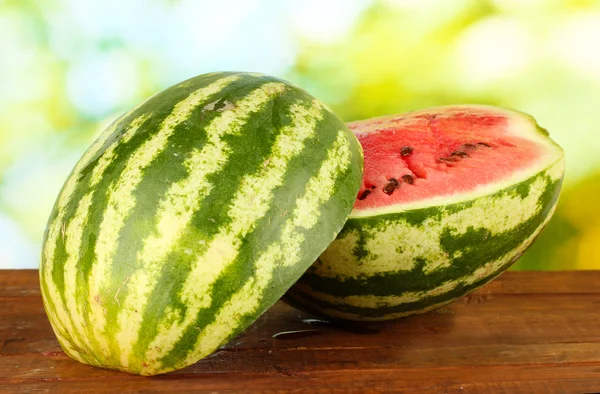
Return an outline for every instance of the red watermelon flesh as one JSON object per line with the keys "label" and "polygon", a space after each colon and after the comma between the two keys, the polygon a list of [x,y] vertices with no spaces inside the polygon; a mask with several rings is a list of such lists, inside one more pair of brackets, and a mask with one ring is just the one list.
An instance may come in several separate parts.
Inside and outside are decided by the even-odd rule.
{"label": "red watermelon flesh", "polygon": [[[362,184],[353,211],[369,210],[399,204],[410,204],[440,197],[456,195],[468,195],[484,189],[488,185],[511,179],[520,171],[528,169],[540,162],[547,151],[539,138],[531,133],[519,134],[520,123],[527,123],[523,128],[531,129],[530,123],[523,119],[523,114],[488,106],[464,106],[441,107],[399,115],[395,115],[349,123],[348,127],[355,133],[363,148],[365,165]],[[540,138],[546,130],[540,129]]]}

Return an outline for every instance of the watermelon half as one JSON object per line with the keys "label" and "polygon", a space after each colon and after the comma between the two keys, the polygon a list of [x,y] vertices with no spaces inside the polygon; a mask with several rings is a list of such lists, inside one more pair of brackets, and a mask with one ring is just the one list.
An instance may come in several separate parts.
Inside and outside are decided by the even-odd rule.
{"label": "watermelon half", "polygon": [[84,363],[144,375],[155,375],[191,365],[238,334],[281,297],[334,239],[348,217],[361,181],[363,158],[359,143],[343,122],[320,102],[302,90],[282,80],[260,74],[238,73],[215,73],[198,76],[164,90],[119,118],[84,154],[62,188],[48,222],[40,270],[41,293],[49,320],[63,349],[69,356]]}
{"label": "watermelon half", "polygon": [[515,262],[531,244],[550,218],[556,206],[564,172],[563,151],[531,117],[519,112],[488,106],[465,105],[442,107],[351,123],[349,127],[355,132],[364,150],[365,164],[363,182],[349,220],[337,238],[285,297],[288,302],[298,307],[332,317],[356,320],[385,320],[427,311],[448,303],[487,283]]}

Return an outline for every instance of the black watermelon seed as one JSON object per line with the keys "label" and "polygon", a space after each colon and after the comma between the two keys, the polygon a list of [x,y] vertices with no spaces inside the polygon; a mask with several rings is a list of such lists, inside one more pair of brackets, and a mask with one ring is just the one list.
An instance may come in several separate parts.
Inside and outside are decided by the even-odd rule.
{"label": "black watermelon seed", "polygon": [[442,162],[451,163],[455,161],[456,160],[454,160],[450,158],[439,158],[438,161]]}
{"label": "black watermelon seed", "polygon": [[364,200],[370,193],[371,195],[371,190],[367,190],[369,189],[365,190],[364,190],[362,194],[360,195],[358,199],[360,200]]}
{"label": "black watermelon seed", "polygon": [[481,146],[489,148],[492,147],[488,144],[483,142],[479,142],[478,141],[477,146]]}
{"label": "black watermelon seed", "polygon": [[464,144],[462,146],[463,149],[475,149],[476,147],[475,145],[468,143]]}
{"label": "black watermelon seed", "polygon": [[461,158],[469,157],[467,156],[469,155],[465,152],[461,151],[454,151],[456,152],[452,152],[451,156],[457,156]]}
{"label": "black watermelon seed", "polygon": [[400,149],[401,156],[403,156],[404,157],[409,155],[413,152],[413,148],[410,146],[405,146]]}
{"label": "black watermelon seed", "polygon": [[389,182],[383,189],[383,190],[386,194],[391,195],[398,186],[398,182],[395,178],[391,178],[390,177]]}
{"label": "black watermelon seed", "polygon": [[403,181],[408,184],[412,184],[414,183],[414,179],[412,175],[407,174],[402,176]]}

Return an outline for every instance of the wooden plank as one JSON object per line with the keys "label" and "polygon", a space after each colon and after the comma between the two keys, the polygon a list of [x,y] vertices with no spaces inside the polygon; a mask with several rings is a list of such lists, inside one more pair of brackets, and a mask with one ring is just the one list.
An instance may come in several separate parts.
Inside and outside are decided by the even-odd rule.
{"label": "wooden plank", "polygon": [[[559,350],[555,344],[545,345],[527,345],[449,346],[443,349],[435,348],[404,349],[395,347],[315,348],[301,348],[268,350],[259,348],[240,351],[221,351],[187,368],[171,373],[172,376],[258,374],[281,373],[291,375],[306,373],[321,373],[327,371],[343,371],[347,370],[368,371],[418,369],[434,370],[442,366],[446,369],[454,367],[458,368],[493,367],[513,368],[527,366],[547,367],[556,365],[583,366],[596,362],[600,353],[600,343],[573,343],[561,345]],[[120,379],[122,374],[75,363],[62,352],[48,353],[42,354],[26,354],[0,358],[0,381],[23,381],[45,379],[84,379],[89,378]],[[49,371],[50,364],[54,367]]]}
{"label": "wooden plank", "polygon": [[4,303],[6,298],[40,296],[38,270],[0,270],[0,303]]}
{"label": "wooden plank", "polygon": [[555,393],[575,392],[572,388],[577,387],[579,392],[598,392],[599,383],[597,366],[578,365],[577,366],[546,366],[536,367],[519,366],[506,370],[500,370],[496,367],[441,368],[432,369],[360,370],[327,371],[292,373],[288,371],[276,371],[260,374],[254,373],[231,376],[215,374],[199,375],[166,375],[152,378],[123,376],[112,378],[47,379],[30,381],[0,382],[0,389],[31,391],[44,390],[94,392],[152,391],[169,392],[230,392],[263,393],[284,392],[305,393],[354,392],[358,393],[373,392],[472,392],[484,388],[495,388],[495,392],[518,393]]}
{"label": "wooden plank", "polygon": [[[276,305],[230,345],[240,349],[252,347],[286,348],[299,346],[326,347],[334,343],[339,347],[354,347],[358,341],[361,346],[410,346],[418,348],[425,346],[443,347],[461,345],[510,344],[561,343],[576,340],[580,342],[600,342],[600,313],[593,313],[600,304],[600,295],[562,295],[539,296],[521,295],[500,295],[475,303],[462,300],[440,310],[391,322],[363,324],[350,324],[346,327],[314,326],[303,321],[314,317],[296,310],[282,303]],[[40,299],[28,300],[0,309],[0,340],[7,339],[23,338],[21,342],[12,342],[10,347],[0,347],[0,353],[15,352],[41,352],[47,350],[45,340],[53,338],[52,330],[45,316]],[[317,335],[299,340],[287,341],[272,338],[278,332],[315,329]],[[360,334],[360,329],[365,329],[367,334]]]}
{"label": "wooden plank", "polygon": [[583,270],[579,271],[509,271],[504,273],[480,290],[478,293],[489,294],[571,294],[575,293],[586,294],[595,294],[600,293],[600,287],[598,285],[600,278],[600,271],[596,270]]}
{"label": "wooden plank", "polygon": [[[378,324],[332,323],[312,324],[314,317],[281,303],[277,304],[244,333],[216,353],[188,368],[158,377],[146,378],[87,366],[71,360],[60,349],[45,315],[38,289],[37,271],[0,271],[0,389],[18,392],[43,390],[108,392],[146,390],[155,391],[242,392],[297,392],[301,393],[338,392],[445,392],[449,393],[482,392],[533,393],[596,392],[600,390],[600,298],[600,272],[507,272],[485,288],[448,306],[426,314]],[[286,340],[273,338],[279,332],[313,329],[304,337]]]}

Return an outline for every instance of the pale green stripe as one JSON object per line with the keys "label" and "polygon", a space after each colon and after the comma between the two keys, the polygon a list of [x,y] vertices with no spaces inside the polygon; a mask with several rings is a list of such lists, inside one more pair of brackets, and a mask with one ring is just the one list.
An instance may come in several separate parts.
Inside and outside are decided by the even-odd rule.
{"label": "pale green stripe", "polygon": [[[64,286],[64,292],[68,314],[68,318],[61,322],[68,331],[75,345],[79,348],[90,352],[91,349],[80,332],[86,330],[85,323],[78,300],[75,296],[75,292],[77,288],[77,265],[81,250],[82,236],[88,217],[88,212],[92,202],[93,193],[89,192],[79,201],[76,211],[70,220],[65,232],[65,249],[68,256],[64,268],[65,283]],[[55,299],[54,302],[63,302],[59,299]]]}

